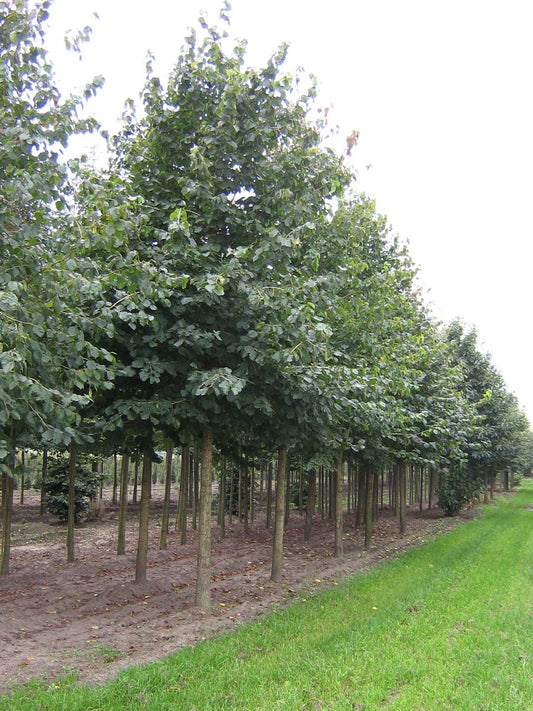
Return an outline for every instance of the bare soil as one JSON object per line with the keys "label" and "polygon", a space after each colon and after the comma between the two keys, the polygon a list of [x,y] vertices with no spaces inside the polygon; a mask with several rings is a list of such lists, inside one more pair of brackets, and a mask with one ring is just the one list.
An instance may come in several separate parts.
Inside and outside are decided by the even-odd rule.
{"label": "bare soil", "polygon": [[126,555],[116,556],[117,507],[109,504],[101,508],[99,518],[76,529],[76,562],[66,564],[65,528],[48,517],[40,517],[37,497],[29,491],[23,506],[15,505],[10,575],[0,578],[0,693],[34,678],[51,684],[54,679],[74,672],[83,680],[95,684],[111,677],[126,666],[151,661],[239,624],[251,621],[297,596],[316,592],[455,526],[474,514],[470,510],[453,519],[444,517],[439,509],[409,511],[407,534],[400,536],[396,519],[385,509],[376,525],[372,549],[364,551],[362,532],[353,528],[353,516],[345,517],[344,558],[333,557],[334,533],[332,521],[315,517],[312,541],[303,541],[304,517],[292,511],[286,531],[283,581],[275,583],[270,580],[272,531],[265,528],[265,516],[258,514],[246,534],[240,521],[226,527],[226,537],[221,540],[217,526],[212,530],[212,611],[206,614],[194,606],[197,531],[189,530],[187,543],[180,546],[180,536],[171,522],[167,550],[158,550],[163,492],[156,488],[153,495],[147,584],[134,584],[137,532],[136,507],[130,506]]}

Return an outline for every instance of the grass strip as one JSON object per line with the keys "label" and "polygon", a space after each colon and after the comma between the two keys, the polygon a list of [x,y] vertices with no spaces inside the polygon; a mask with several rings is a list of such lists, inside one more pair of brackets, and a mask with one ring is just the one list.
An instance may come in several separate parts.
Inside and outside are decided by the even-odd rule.
{"label": "grass strip", "polygon": [[533,709],[533,509],[533,482],[527,481],[513,497],[485,507],[483,516],[326,592],[298,600],[287,609],[269,615],[266,619],[181,651],[157,663],[130,668],[106,685],[95,687],[81,686],[72,678],[50,685],[34,682],[16,690],[13,695],[0,697],[0,709],[137,710],[214,710],[296,709],[462,711],[524,711]]}

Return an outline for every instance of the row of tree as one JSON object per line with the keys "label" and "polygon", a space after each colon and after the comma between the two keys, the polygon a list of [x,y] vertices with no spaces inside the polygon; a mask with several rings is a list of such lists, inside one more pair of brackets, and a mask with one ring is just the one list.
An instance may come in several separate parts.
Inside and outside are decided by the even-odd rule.
{"label": "row of tree", "polygon": [[[68,559],[73,559],[76,461],[79,452],[143,454],[137,581],[145,580],[151,465],[156,449],[200,443],[198,605],[209,606],[212,451],[234,463],[258,456],[277,459],[273,578],[280,579],[288,452],[313,473],[322,464],[341,471],[346,460],[369,472],[414,465],[439,472],[439,501],[451,513],[477,494],[503,469],[522,470],[531,464],[532,441],[527,419],[488,357],[477,350],[476,335],[458,322],[439,328],[416,290],[416,272],[406,251],[367,197],[357,194],[347,160],[327,146],[328,115],[317,107],[314,81],[282,71],[287,47],[280,48],[262,70],[245,66],[245,43],[232,44],[225,33],[201,20],[199,30],[191,33],[166,84],[154,76],[149,62],[139,117],[132,102],[127,105],[120,133],[108,141],[109,164],[99,171],[82,159],[66,159],[65,149],[71,135],[97,129],[94,120],[81,118],[84,106],[103,80],[97,78],[80,95],[61,99],[44,47],[44,28],[50,3],[0,0],[0,124],[3,132],[0,148],[0,376],[0,465],[2,469],[3,537],[2,573],[8,573],[11,502],[18,450],[69,451]],[[342,552],[343,476],[336,476],[336,553]],[[347,154],[358,140],[355,133],[347,140]],[[220,14],[226,24],[228,6]]]}

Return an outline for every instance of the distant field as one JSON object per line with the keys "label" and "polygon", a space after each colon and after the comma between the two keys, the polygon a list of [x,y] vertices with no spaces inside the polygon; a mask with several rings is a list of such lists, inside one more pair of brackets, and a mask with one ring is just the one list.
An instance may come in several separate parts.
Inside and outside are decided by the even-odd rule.
{"label": "distant field", "polygon": [[50,686],[28,685],[11,697],[0,697],[0,709],[128,709],[220,711],[225,709],[350,710],[396,709],[428,711],[493,710],[525,711],[533,708],[533,482],[526,481],[516,495],[485,507],[484,515],[418,548],[325,593],[296,601],[289,609],[274,613],[264,620],[183,651],[163,661],[123,672],[115,681],[101,687],[79,687],[72,678]]}

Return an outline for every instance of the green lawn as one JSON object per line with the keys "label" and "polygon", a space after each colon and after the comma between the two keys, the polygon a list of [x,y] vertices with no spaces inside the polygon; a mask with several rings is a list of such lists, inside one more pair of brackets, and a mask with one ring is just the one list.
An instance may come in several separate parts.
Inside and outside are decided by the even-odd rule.
{"label": "green lawn", "polygon": [[349,710],[397,709],[428,711],[533,710],[533,509],[533,482],[527,481],[515,496],[486,507],[484,515],[398,558],[329,591],[294,604],[262,621],[180,652],[160,662],[128,670],[103,687],[87,688],[68,680],[51,688],[32,684],[18,691],[13,697],[0,697],[0,709],[84,709],[222,710],[226,709]]}

